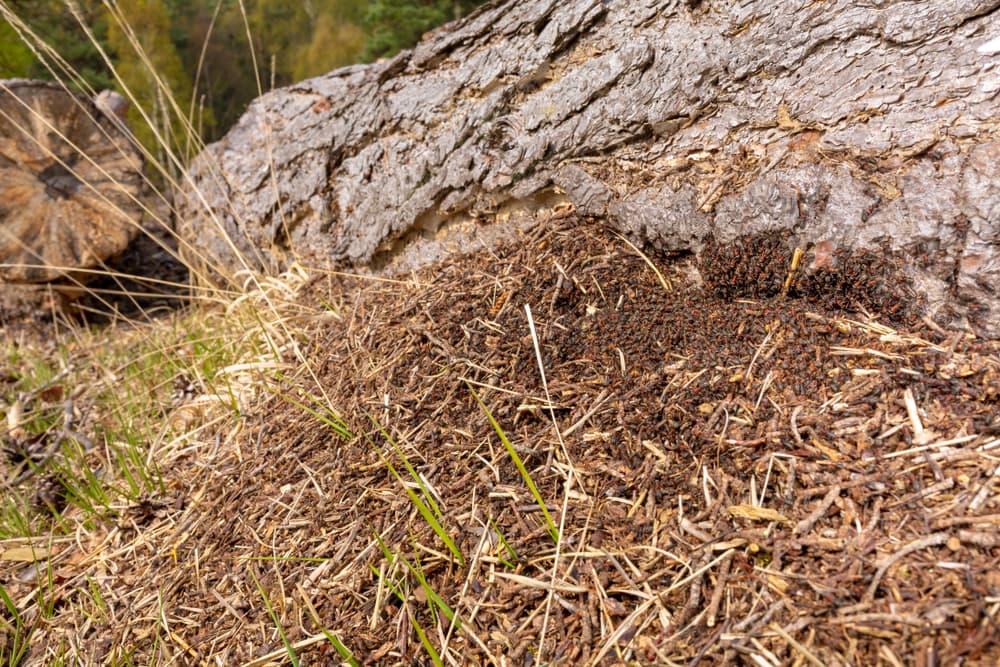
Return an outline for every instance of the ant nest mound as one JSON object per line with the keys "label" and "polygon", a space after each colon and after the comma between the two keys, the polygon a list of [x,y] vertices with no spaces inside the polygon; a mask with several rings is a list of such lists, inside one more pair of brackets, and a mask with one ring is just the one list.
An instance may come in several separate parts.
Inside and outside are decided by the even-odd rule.
{"label": "ant nest mound", "polygon": [[800,298],[832,308],[844,310],[862,309],[901,322],[909,322],[919,316],[923,303],[905,273],[902,257],[888,250],[855,249],[837,248],[829,241],[808,244],[796,261],[796,249],[788,230],[743,235],[727,243],[719,243],[713,236],[707,240],[699,262],[699,268],[706,287],[715,295],[728,299],[744,298],[765,299],[784,293],[793,298]]}

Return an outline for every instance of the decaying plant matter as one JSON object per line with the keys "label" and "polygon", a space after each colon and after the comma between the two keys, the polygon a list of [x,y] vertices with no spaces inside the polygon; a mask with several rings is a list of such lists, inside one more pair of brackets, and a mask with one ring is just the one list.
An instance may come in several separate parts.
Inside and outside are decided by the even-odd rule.
{"label": "decaying plant matter", "polygon": [[[742,658],[760,664],[829,664],[992,662],[997,659],[997,547],[1000,361],[997,344],[908,314],[848,312],[791,291],[751,299],[697,284],[690,260],[640,255],[622,239],[587,221],[568,220],[528,231],[517,242],[393,282],[334,275],[315,280],[298,299],[321,306],[309,321],[296,309],[307,365],[286,374],[236,428],[225,426],[204,446],[163,453],[165,496],[144,517],[141,541],[128,520],[104,536],[100,562],[83,560],[67,577],[86,577],[97,566],[116,575],[99,580],[108,616],[74,638],[86,660],[101,661],[123,647],[142,646],[131,658],[152,663],[176,659],[252,664],[288,655],[284,643],[310,662],[335,655],[326,633],[333,633],[361,664],[403,664],[427,655],[415,627],[462,665],[536,659],[569,664],[715,664]],[[554,543],[535,498],[470,388],[497,419],[561,532]],[[422,497],[463,557],[457,560],[400,485]],[[172,634],[146,653],[165,613]],[[44,640],[55,643],[66,629],[51,621]]]}

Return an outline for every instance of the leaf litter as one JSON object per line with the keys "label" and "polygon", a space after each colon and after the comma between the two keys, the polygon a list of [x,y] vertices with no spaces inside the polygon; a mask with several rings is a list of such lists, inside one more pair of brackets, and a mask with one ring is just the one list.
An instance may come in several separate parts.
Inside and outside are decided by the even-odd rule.
{"label": "leaf litter", "polygon": [[[447,262],[396,282],[324,273],[301,290],[295,317],[303,363],[269,386],[239,419],[218,419],[160,463],[168,499],[151,500],[130,519],[78,539],[76,556],[59,570],[68,599],[35,641],[69,646],[84,664],[115,663],[127,653],[134,664],[288,664],[342,664],[331,634],[362,664],[432,664],[432,651],[447,664],[917,664],[992,664],[1000,660],[996,618],[1000,605],[1000,445],[998,344],[909,315],[885,292],[869,308],[891,307],[893,316],[826,309],[852,300],[844,280],[828,276],[821,282],[839,291],[742,295],[725,284],[727,265],[702,266],[715,291],[698,282],[691,257],[648,256],[597,224],[573,219],[527,231],[518,243]],[[105,613],[87,616],[76,602],[83,580],[99,591]],[[14,565],[0,562],[5,587],[15,599],[32,595],[32,583],[11,576]],[[516,456],[504,446],[488,415],[493,417]],[[559,529],[554,542],[546,517]]]}

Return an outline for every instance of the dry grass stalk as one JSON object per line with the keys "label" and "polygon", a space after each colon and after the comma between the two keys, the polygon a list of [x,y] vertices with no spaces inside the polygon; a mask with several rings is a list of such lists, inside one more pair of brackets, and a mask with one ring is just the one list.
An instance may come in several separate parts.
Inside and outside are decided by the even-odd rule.
{"label": "dry grass stalk", "polygon": [[[919,331],[846,317],[788,297],[769,302],[717,300],[685,282],[684,272],[651,254],[643,258],[583,221],[565,220],[556,229],[532,229],[517,246],[444,265],[400,284],[334,274],[275,285],[243,302],[279,316],[261,328],[267,354],[224,366],[243,415],[219,414],[215,423],[158,447],[168,499],[146,517],[125,506],[120,524],[96,527],[75,541],[59,541],[60,595],[70,601],[34,641],[69,644],[84,662],[116,659],[109,652],[130,646],[148,664],[178,661],[259,664],[285,656],[281,639],[249,574],[257,576],[292,647],[313,661],[331,656],[322,629],[333,631],[363,663],[402,664],[421,655],[416,622],[451,664],[513,663],[533,654],[570,664],[658,663],[867,664],[930,651],[940,661],[994,659],[998,589],[995,529],[1000,513],[993,418],[1000,390],[997,345],[915,323]],[[381,440],[364,415],[374,415],[416,470],[409,488],[427,490],[466,563],[451,558],[382,463],[400,455]],[[550,541],[532,496],[464,383],[478,392],[504,429],[560,527],[560,543]],[[354,437],[343,438],[286,397],[343,414]],[[452,621],[435,614],[428,595],[398,558],[417,564],[431,589],[455,611]],[[100,591],[107,612],[97,622],[81,617],[88,582]],[[16,599],[29,600],[37,585],[12,577]],[[250,391],[275,369],[271,393]],[[536,304],[528,327],[516,300]],[[670,292],[648,269],[657,262]],[[397,555],[387,560],[374,534]],[[19,568],[0,560],[5,576]]]}

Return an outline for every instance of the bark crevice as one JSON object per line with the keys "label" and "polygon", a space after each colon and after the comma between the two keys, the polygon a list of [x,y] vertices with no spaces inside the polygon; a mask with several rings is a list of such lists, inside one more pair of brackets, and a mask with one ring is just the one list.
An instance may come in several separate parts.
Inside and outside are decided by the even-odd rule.
{"label": "bark crevice", "polygon": [[[768,2],[664,3],[515,0],[490,5],[463,21],[436,32],[411,52],[384,63],[345,69],[268,94],[255,102],[235,129],[197,159],[192,178],[243,244],[258,248],[266,268],[278,268],[294,255],[325,265],[365,267],[377,256],[385,271],[394,266],[383,249],[403,247],[410,238],[428,239],[423,227],[432,219],[439,230],[458,229],[470,219],[480,226],[510,224],[495,214],[508,202],[548,201],[553,185],[582,214],[601,217],[633,238],[669,252],[699,252],[709,238],[723,244],[748,234],[788,230],[790,243],[800,247],[828,243],[846,249],[876,249],[882,239],[898,257],[922,257],[924,247],[934,249],[925,261],[910,261],[904,269],[933,311],[951,323],[971,316],[982,331],[1000,335],[1000,301],[990,287],[1000,281],[1000,204],[996,101],[1000,86],[996,55],[976,51],[990,38],[997,2],[885,2],[875,9],[862,2],[820,3],[798,0],[777,13]],[[270,246],[266,231],[274,214],[264,139],[274,142],[274,180],[284,207],[303,212],[288,249]],[[227,251],[195,205],[185,212],[189,236],[227,262]],[[226,177],[217,182],[207,176],[216,168]]]}

